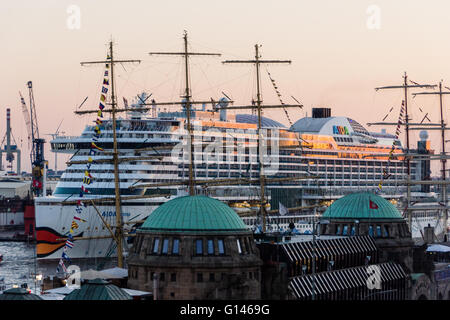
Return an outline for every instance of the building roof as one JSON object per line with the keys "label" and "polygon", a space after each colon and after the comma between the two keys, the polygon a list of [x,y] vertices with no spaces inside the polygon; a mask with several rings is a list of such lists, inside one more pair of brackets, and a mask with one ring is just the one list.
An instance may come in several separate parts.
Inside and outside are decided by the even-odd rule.
{"label": "building roof", "polygon": [[[367,288],[367,283],[368,275],[367,266],[356,267],[318,273],[314,275],[315,279],[315,283],[314,292],[316,295],[325,294],[356,288]],[[295,277],[290,281],[289,286],[292,290],[294,295],[297,299],[302,299],[311,296],[313,291],[312,280],[313,275],[309,274],[308,275]],[[402,265],[390,262],[388,263],[384,263],[372,265],[370,266],[378,266],[380,269],[380,277],[381,283],[390,282],[394,280],[406,279],[407,275],[401,266]],[[369,297],[368,295],[360,298],[363,300]]]}
{"label": "building roof", "polygon": [[120,288],[104,280],[100,279],[94,279],[96,280],[91,280],[86,283],[82,285],[80,289],[76,289],[74,290],[63,299],[65,300],[132,300],[132,297],[126,292]]}
{"label": "building roof", "polygon": [[[330,239],[323,239],[321,235],[321,239],[315,241],[316,250],[315,257],[318,259],[330,257],[336,257],[344,255],[353,255],[357,252],[376,252],[377,248],[373,238],[369,236],[359,236]],[[306,261],[309,259],[313,259],[313,254],[312,241],[302,242],[284,243],[281,245],[281,249],[286,255],[290,262],[295,263],[301,261]]]}
{"label": "building roof", "polygon": [[228,231],[246,231],[248,228],[234,210],[224,203],[218,200],[204,196],[199,195],[195,196],[186,196],[173,199],[163,204],[151,213],[139,230],[164,231],[179,231],[208,232],[215,231],[219,232]]}
{"label": "building roof", "polygon": [[450,252],[450,246],[443,245],[439,244],[433,244],[429,246],[428,247],[426,251],[429,252]]}
{"label": "building roof", "polygon": [[[237,114],[236,117],[236,122],[241,123],[259,124],[258,123],[258,117],[257,115],[243,114]],[[276,128],[286,128],[284,125],[276,121],[266,117],[261,117],[261,125],[262,127],[271,128],[275,127]]]}
{"label": "building roof", "polygon": [[336,134],[334,129],[337,127],[341,127],[346,128],[348,135],[357,134],[362,134],[367,136],[371,136],[371,135],[366,128],[356,121],[350,118],[346,117],[335,117],[319,118],[305,117],[300,119],[293,124],[289,130],[302,133],[310,133],[322,135],[332,135]]}
{"label": "building roof", "polygon": [[[106,273],[108,277],[109,276],[113,276],[113,277],[118,279],[121,278],[127,278],[128,276],[128,270],[123,268],[115,267],[113,268],[101,270],[102,273]],[[112,278],[106,278],[109,279],[114,279]]]}
{"label": "building roof", "polygon": [[73,278],[79,278],[84,280],[105,279],[111,279],[122,278],[115,275],[107,273],[106,270],[101,271],[93,270],[95,269],[90,269],[88,270],[75,272],[75,273],[70,276]]}
{"label": "building roof", "polygon": [[347,195],[339,199],[329,206],[321,218],[326,219],[330,218],[333,219],[403,219],[402,215],[394,205],[385,199],[375,194],[367,192],[362,193],[355,193]]}
{"label": "building roof", "polygon": [[37,295],[30,293],[27,289],[23,288],[14,288],[6,290],[0,295],[0,300],[42,300],[42,298]]}

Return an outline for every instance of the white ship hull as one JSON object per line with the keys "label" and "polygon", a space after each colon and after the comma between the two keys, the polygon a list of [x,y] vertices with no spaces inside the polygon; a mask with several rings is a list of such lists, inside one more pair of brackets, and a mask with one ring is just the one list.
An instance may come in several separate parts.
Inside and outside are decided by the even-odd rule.
{"label": "white ship hull", "polygon": [[[75,214],[75,206],[71,205],[61,205],[61,200],[57,201],[47,201],[51,198],[39,198],[36,202],[37,255],[39,259],[60,259],[62,254],[65,243],[65,239],[69,234],[71,223]],[[73,237],[75,238],[73,247],[68,249],[67,253],[71,259],[117,257],[116,245],[109,232],[96,211],[93,206],[88,206],[83,208],[81,216],[86,222],[77,221],[78,228],[74,230]],[[138,222],[146,219],[153,210],[160,204],[140,202],[139,205],[128,205],[124,201],[121,207],[125,233],[133,233],[133,229],[140,225]],[[115,227],[115,210],[114,206],[97,205],[97,207],[102,216],[111,227]],[[131,237],[126,238],[126,240],[131,242]],[[82,237],[87,239],[78,239],[75,237]]]}

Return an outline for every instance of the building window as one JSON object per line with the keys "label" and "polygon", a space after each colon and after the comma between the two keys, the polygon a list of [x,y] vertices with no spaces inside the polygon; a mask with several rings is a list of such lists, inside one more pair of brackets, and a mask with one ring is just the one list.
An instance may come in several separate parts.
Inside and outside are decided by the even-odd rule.
{"label": "building window", "polygon": [[150,274],[150,280],[154,280],[155,278],[155,276],[154,278],[155,274],[156,273],[152,272]]}
{"label": "building window", "polygon": [[356,231],[355,230],[355,226],[352,226],[350,235],[353,236],[355,235]]}
{"label": "building window", "polygon": [[180,240],[176,238],[173,241],[172,254],[179,254],[179,244]]}
{"label": "building window", "polygon": [[250,253],[248,241],[250,239],[246,238],[243,238],[244,243],[245,247],[246,253]]}
{"label": "building window", "polygon": [[215,274],[214,273],[210,273],[209,276],[209,281],[211,282],[215,282]]}
{"label": "building window", "polygon": [[240,254],[242,254],[242,250],[241,246],[240,239],[236,239],[236,241],[239,255]]}
{"label": "building window", "polygon": [[197,282],[203,282],[203,274],[201,273],[197,273]]}
{"label": "building window", "polygon": [[338,224],[336,234],[339,235],[341,234],[341,226],[339,225]]}
{"label": "building window", "polygon": [[384,237],[389,237],[389,227],[386,225],[384,225]]}
{"label": "building window", "polygon": [[373,227],[371,224],[369,227],[369,236],[373,236],[372,237],[374,236]]}
{"label": "building window", "polygon": [[343,228],[343,233],[341,234],[346,235],[347,235],[348,230],[348,226],[346,224]]}
{"label": "building window", "polygon": [[197,239],[196,242],[196,255],[202,255],[203,253],[203,240],[201,239]]}
{"label": "building window", "polygon": [[[142,243],[143,237],[138,237],[136,242],[136,246],[134,248],[134,253],[138,253],[140,250]],[[31,235],[31,231],[30,229],[30,233]],[[31,226],[30,227],[31,229]]]}
{"label": "building window", "polygon": [[399,223],[398,226],[398,233],[400,237],[404,237],[404,234],[403,229]]}
{"label": "building window", "polygon": [[165,273],[160,273],[160,279],[159,277],[160,281],[165,281]]}
{"label": "building window", "polygon": [[166,238],[164,240],[163,238],[162,253],[163,254],[167,254],[168,252],[168,248],[169,240],[170,239]]}
{"label": "building window", "polygon": [[160,239],[159,238],[155,238],[154,241],[153,250],[153,254],[157,254],[158,252],[159,247],[159,243]]}
{"label": "building window", "polygon": [[378,225],[376,228],[377,232],[377,237],[381,237],[382,236],[381,231],[381,226]]}
{"label": "building window", "polygon": [[176,282],[176,273],[172,273],[170,279],[171,282]]}
{"label": "building window", "polygon": [[220,255],[224,255],[225,254],[224,245],[224,240],[222,239],[218,239],[218,250]]}
{"label": "building window", "polygon": [[207,244],[207,251],[208,255],[214,255],[214,241],[212,239],[208,239]]}

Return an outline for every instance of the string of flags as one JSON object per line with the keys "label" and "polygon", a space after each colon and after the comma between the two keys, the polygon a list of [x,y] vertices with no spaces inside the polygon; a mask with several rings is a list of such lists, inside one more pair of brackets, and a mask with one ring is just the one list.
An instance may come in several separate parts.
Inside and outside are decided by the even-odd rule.
{"label": "string of flags", "polygon": [[[86,193],[90,193],[88,187],[92,182],[94,178],[91,174],[90,169],[93,161],[92,156],[96,155],[100,151],[105,150],[96,144],[101,134],[101,128],[103,115],[104,103],[106,100],[106,95],[109,89],[109,62],[105,66],[104,77],[100,96],[100,100],[94,130],[95,134],[93,135],[90,147],[89,155],[80,190],[79,197],[82,198]],[[64,263],[66,260],[70,265],[71,260],[68,254],[68,250],[73,248],[74,244],[73,233],[80,227],[79,223],[85,223],[88,221],[80,217],[82,213],[83,209],[86,205],[81,203],[81,200],[78,200],[75,209],[75,213],[72,220],[70,230],[64,246],[61,258],[57,267],[57,272],[63,271],[64,273],[68,273]],[[111,60],[109,54],[106,59]]]}
{"label": "string of flags", "polygon": [[[278,86],[277,86],[275,81],[272,77],[268,70],[266,68],[266,71],[277,95],[279,99],[281,105],[285,105],[285,104],[282,99],[282,96],[279,90],[278,91]],[[293,123],[286,108],[283,107],[283,109],[286,115],[288,121],[291,127],[293,126]],[[299,135],[299,139],[301,139],[298,141],[300,148],[302,148],[302,144],[300,140],[303,140]],[[309,143],[308,142],[304,140],[305,142]]]}
{"label": "string of flags", "polygon": [[395,149],[395,142],[398,138],[400,133],[401,133],[401,126],[403,123],[405,108],[405,102],[403,99],[398,120],[395,133],[395,138],[392,144],[389,154],[388,161],[384,169],[383,170],[383,174],[378,186],[378,191],[381,191],[382,187],[383,181],[387,179],[392,175],[388,173],[388,169],[390,165],[390,161],[392,160],[394,151]]}
{"label": "string of flags", "polygon": [[[281,105],[282,105],[286,104],[282,101],[282,97],[281,94],[278,89],[278,85],[277,87],[275,80],[271,77],[271,75],[268,70],[266,70],[270,80],[279,99]],[[283,108],[283,109],[290,124],[292,127],[292,122],[286,109],[287,108]]]}

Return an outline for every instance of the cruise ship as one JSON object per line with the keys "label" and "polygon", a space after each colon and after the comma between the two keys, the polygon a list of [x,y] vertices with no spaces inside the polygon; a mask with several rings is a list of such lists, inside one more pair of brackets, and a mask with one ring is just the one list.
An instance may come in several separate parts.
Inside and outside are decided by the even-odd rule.
{"label": "cruise ship", "polygon": [[[381,195],[393,201],[404,196],[406,187],[400,182],[406,180],[407,170],[406,164],[400,156],[388,161],[388,153],[394,145],[394,153],[403,153],[402,143],[392,135],[382,132],[370,132],[354,119],[342,116],[331,116],[330,108],[313,108],[312,117],[303,117],[289,127],[267,117],[262,118],[265,175],[268,179],[266,190],[271,209],[278,209],[280,204],[288,208],[315,205],[327,206],[332,201],[346,194],[363,190],[376,191],[385,168],[391,176],[383,182]],[[179,112],[160,111],[156,106],[147,112],[133,111],[141,103],[136,101],[125,115],[117,120],[116,132],[119,154],[119,179],[123,220],[127,232],[132,233],[155,208],[172,198],[187,194],[187,185],[173,185],[188,179],[189,164],[186,139],[186,111],[182,105]],[[219,199],[235,207],[242,203],[259,203],[259,172],[257,152],[257,116],[250,114],[233,114],[225,109],[217,110],[213,105],[209,110],[203,105],[191,108],[191,118],[193,122],[194,172],[196,180],[211,180],[211,185],[204,184],[196,186],[196,193],[203,194]],[[74,137],[59,136],[51,141],[52,151],[72,154],[70,161],[52,195],[35,198],[38,259],[60,259],[65,242],[60,240],[68,235],[85,170],[85,164],[96,125],[87,125],[80,136]],[[86,222],[80,224],[73,237],[85,237],[75,241],[70,253],[72,258],[112,257],[116,255],[115,244],[102,222],[102,218],[113,226],[115,222],[114,193],[114,165],[100,159],[110,159],[113,146],[112,120],[103,120],[101,134],[96,144],[105,151],[92,157],[93,162],[89,172],[94,176],[88,192],[83,199],[97,199],[97,206],[88,205],[83,209]],[[412,179],[421,177],[420,164],[411,161]],[[304,231],[309,227],[301,217],[294,220],[295,226]],[[248,178],[248,183],[237,184],[225,182],[237,178]],[[270,182],[270,178],[285,178],[299,179]],[[227,105],[229,101],[222,97],[220,105]],[[140,100],[145,101],[146,96],[143,92]],[[245,220],[253,223],[252,219]]]}

